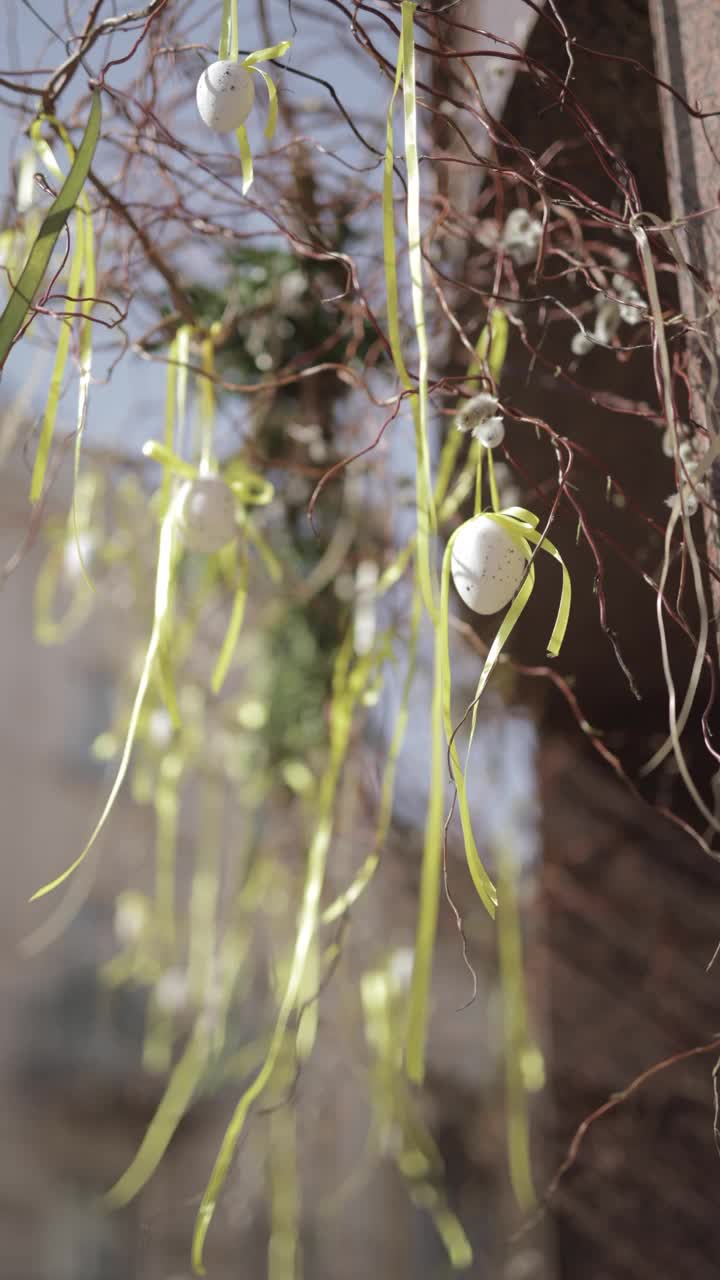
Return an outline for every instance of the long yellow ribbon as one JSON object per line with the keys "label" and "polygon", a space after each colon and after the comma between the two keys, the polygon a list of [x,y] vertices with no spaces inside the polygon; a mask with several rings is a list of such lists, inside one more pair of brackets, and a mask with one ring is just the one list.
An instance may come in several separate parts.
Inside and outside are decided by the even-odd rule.
{"label": "long yellow ribbon", "polygon": [[105,825],[126,776],[144,702],[162,645],[166,639],[166,632],[170,616],[172,579],[175,548],[174,530],[175,515],[172,504],[161,525],[156,579],[153,627],[128,725],[122,755],[111,791],[98,821],[85,847],[77,858],[57,877],[44,885],[32,895],[31,902],[57,889],[80,865],[88,855]]}
{"label": "long yellow ribbon", "polygon": [[[275,85],[270,75],[259,67],[258,63],[282,57],[291,48],[291,41],[285,40],[273,46],[262,49],[248,55],[242,61],[243,66],[261,76],[266,86],[269,100],[268,116],[264,130],[264,135],[267,140],[272,140],[277,126],[278,112],[277,91]],[[252,184],[254,178],[252,153],[245,125],[241,125],[235,130],[241,159],[242,191],[245,195]],[[234,56],[235,61],[238,56],[236,41]]]}
{"label": "long yellow ribbon", "polygon": [[205,1240],[214,1214],[217,1198],[223,1186],[250,1107],[266,1089],[277,1067],[289,1021],[297,1005],[319,919],[319,906],[332,830],[337,784],[349,744],[354,709],[376,667],[386,659],[389,640],[386,636],[376,650],[359,660],[352,670],[353,636],[350,628],[336,659],[330,715],[330,756],[320,787],[317,802],[317,820],[308,852],[304,888],[293,952],[269,1047],[261,1068],[238,1102],[224,1137],[199,1208],[194,1229],[192,1255],[194,1269],[204,1275],[203,1256]]}
{"label": "long yellow ribbon", "polygon": [[[451,710],[451,669],[449,647],[449,590],[452,549],[460,528],[449,539],[443,561],[441,585],[441,612],[443,709],[445,730],[450,748],[450,762],[456,786],[466,854],[471,875],[481,898],[492,916],[497,902],[495,891],[480,861],[473,834],[466,788],[466,770],[462,768],[454,741]],[[562,573],[561,595],[556,618],[547,648],[548,656],[555,657],[560,650],[568,623],[571,604],[571,583],[569,573],[558,550],[550,540],[537,531],[538,518],[531,512],[521,507],[511,507],[502,512],[488,512],[482,517],[491,520],[504,529],[529,563],[532,555],[529,544],[538,545],[560,565]],[[514,628],[530,598],[535,582],[534,565],[530,564],[529,570],[499,629],[484,663],[473,699],[473,732],[478,702]]]}
{"label": "long yellow ribbon", "polygon": [[[84,298],[79,305],[81,315],[79,353],[80,373],[75,450],[75,484],[78,476],[80,446],[86,420],[92,356],[92,311],[96,285],[96,273],[92,217],[87,194],[83,191],[79,198],[75,220],[75,240],[68,282],[69,307],[79,295],[82,276]],[[61,323],[52,375],[31,482],[30,501],[37,501],[42,491],[69,348],[72,320],[65,318]],[[55,117],[42,114],[31,125],[30,136],[33,147],[47,169],[56,180],[64,182],[63,172],[51,147],[41,135],[42,124],[51,123],[62,139],[71,164],[75,161],[76,153],[66,129]]]}

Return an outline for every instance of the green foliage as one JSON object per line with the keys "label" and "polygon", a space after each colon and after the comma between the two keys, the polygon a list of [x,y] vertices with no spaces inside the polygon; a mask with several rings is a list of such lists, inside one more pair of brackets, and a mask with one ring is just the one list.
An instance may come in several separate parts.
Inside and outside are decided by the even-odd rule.
{"label": "green foliage", "polygon": [[327,736],[325,709],[332,672],[333,647],[329,644],[324,647],[309,624],[307,610],[291,607],[281,615],[269,638],[269,650],[271,669],[269,710],[266,734],[271,757],[276,759],[309,751],[323,746]]}
{"label": "green foliage", "polygon": [[[224,337],[217,354],[217,367],[246,383],[261,383],[263,378],[293,363],[346,362],[349,338],[356,344],[356,333],[338,305],[324,301],[329,293],[336,292],[327,263],[301,258],[285,250],[244,247],[232,251],[222,262],[222,284],[214,286],[196,280],[185,290],[193,306],[197,328],[208,331],[214,324],[221,327]],[[353,355],[360,362],[376,336],[366,322],[363,336]],[[298,389],[294,386],[280,395],[296,398]],[[341,230],[337,243],[344,244],[348,234]],[[335,383],[335,395],[344,385],[340,382]]]}
{"label": "green foliage", "polygon": [[99,136],[101,120],[101,95],[96,92],[93,97],[92,107],[85,133],[66,180],[44,219],[21,275],[0,318],[0,370],[4,364],[11,348],[26,319],[29,310],[40,288],[59,236],[79,198],[90,168]]}

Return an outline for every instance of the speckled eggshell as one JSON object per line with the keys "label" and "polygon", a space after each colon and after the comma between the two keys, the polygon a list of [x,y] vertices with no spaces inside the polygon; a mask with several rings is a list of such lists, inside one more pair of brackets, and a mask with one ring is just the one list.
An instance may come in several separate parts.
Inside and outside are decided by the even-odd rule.
{"label": "speckled eggshell", "polygon": [[184,482],[178,496],[178,529],[185,546],[190,550],[205,553],[216,553],[234,539],[236,533],[234,496],[228,485],[218,476],[205,476]]}
{"label": "speckled eggshell", "polygon": [[242,63],[234,61],[216,61],[204,70],[197,83],[196,100],[199,113],[206,126],[217,133],[229,132],[241,125],[247,118],[253,105],[255,92],[252,74]]}
{"label": "speckled eggshell", "polygon": [[462,526],[454,540],[451,557],[451,573],[454,585],[465,604],[474,612],[481,615],[492,615],[508,605],[520,585],[527,562],[506,531],[488,516],[479,515]]}

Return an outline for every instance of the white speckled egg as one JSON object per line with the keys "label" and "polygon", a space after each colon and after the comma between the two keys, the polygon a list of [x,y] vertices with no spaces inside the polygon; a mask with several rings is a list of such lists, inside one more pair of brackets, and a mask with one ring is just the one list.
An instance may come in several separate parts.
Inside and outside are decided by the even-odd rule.
{"label": "white speckled egg", "polygon": [[196,100],[199,113],[206,126],[217,133],[229,132],[241,125],[247,118],[253,105],[255,92],[252,74],[240,61],[216,61],[204,70],[197,83]]}
{"label": "white speckled egg", "polygon": [[235,537],[236,532],[234,495],[221,476],[209,475],[186,481],[178,494],[178,508],[177,527],[185,546],[192,551],[211,553],[219,551]]}
{"label": "white speckled egg", "polygon": [[491,615],[504,608],[512,599],[522,580],[527,561],[506,530],[486,515],[478,515],[461,527],[454,541],[451,556],[451,573],[454,585],[463,601],[473,612],[483,615]]}

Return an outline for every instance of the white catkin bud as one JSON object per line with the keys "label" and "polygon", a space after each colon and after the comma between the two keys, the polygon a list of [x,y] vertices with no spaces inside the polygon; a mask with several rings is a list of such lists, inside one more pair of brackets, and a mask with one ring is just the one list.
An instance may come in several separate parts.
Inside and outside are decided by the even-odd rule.
{"label": "white catkin bud", "polygon": [[674,456],[674,446],[672,433],[666,429],[662,437],[662,452],[666,457],[671,458]]}
{"label": "white catkin bud", "polygon": [[155,986],[155,1000],[160,1011],[165,1013],[176,1014],[184,1009],[187,999],[187,980],[186,975],[180,968],[170,968],[161,975]]}
{"label": "white catkin bud", "polygon": [[133,893],[119,895],[116,904],[114,918],[114,929],[117,940],[126,946],[138,940],[143,931],[148,917],[148,910],[146,901],[141,895]]}
{"label": "white catkin bud", "polygon": [[409,947],[399,947],[392,954],[390,961],[390,972],[393,983],[397,990],[403,990],[408,989],[412,976],[414,961],[414,949]]}
{"label": "white catkin bud", "polygon": [[498,404],[496,396],[484,391],[479,393],[466,402],[459,410],[455,419],[455,427],[462,432],[471,432],[484,423],[496,416]]}
{"label": "white catkin bud", "polygon": [[148,717],[148,737],[153,746],[159,749],[165,748],[170,744],[173,734],[173,726],[170,714],[163,708],[155,708]]}
{"label": "white catkin bud", "polygon": [[349,602],[354,598],[355,592],[355,585],[353,577],[350,573],[341,573],[334,579],[333,590],[337,599],[345,603]]}
{"label": "white catkin bud", "polygon": [[311,443],[308,448],[308,453],[310,460],[314,463],[320,464],[326,461],[328,454],[328,450],[325,441],[321,439],[317,439]]}
{"label": "white catkin bud", "polygon": [[319,425],[315,422],[307,423],[291,423],[287,428],[287,435],[299,443],[307,445],[321,438],[321,430]]}
{"label": "white catkin bud", "polygon": [[621,321],[632,327],[640,323],[645,319],[645,303],[641,295],[631,281],[621,274],[614,274],[612,278],[612,290],[617,294],[620,301],[619,311]]}
{"label": "white catkin bud", "polygon": [[503,509],[522,505],[522,494],[519,488],[514,485],[509,485],[502,489],[500,496],[500,502]]}
{"label": "white catkin bud", "polygon": [[358,564],[355,580],[356,595],[354,621],[354,646],[357,656],[364,656],[371,651],[375,639],[376,629],[376,606],[375,593],[379,575],[379,569],[377,563],[371,560],[363,560]]}
{"label": "white catkin bud", "polygon": [[635,295],[620,306],[620,316],[622,321],[629,326],[634,326],[640,324],[645,318],[642,300],[639,295]]}
{"label": "white catkin bud", "polygon": [[494,416],[483,423],[476,426],[472,432],[472,436],[488,449],[492,449],[497,447],[503,443],[505,436],[505,426],[502,417],[498,416]]}
{"label": "white catkin bud", "polygon": [[511,211],[506,220],[503,230],[501,239],[503,246],[510,257],[516,265],[529,265],[534,262],[542,234],[542,224],[525,210],[519,208]]}
{"label": "white catkin bud", "polygon": [[[702,486],[696,486],[695,492],[688,487],[683,490],[683,503],[686,514],[690,517],[697,513],[699,506],[699,502],[698,498],[704,498],[705,494]],[[680,498],[679,494],[673,494],[665,500],[665,505],[674,511],[680,507]]]}
{"label": "white catkin bud", "polygon": [[251,72],[239,61],[216,61],[203,71],[197,83],[196,101],[199,114],[207,127],[217,133],[227,133],[242,125],[249,115],[254,99],[254,85]]}
{"label": "white catkin bud", "polygon": [[594,328],[594,337],[597,342],[603,345],[609,345],[620,324],[620,309],[617,303],[609,300],[600,305]]}
{"label": "white catkin bud", "polygon": [[589,353],[592,349],[594,344],[591,338],[584,331],[579,331],[574,334],[570,344],[572,353],[577,357],[581,357]]}

